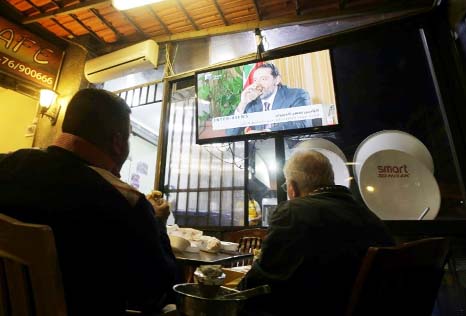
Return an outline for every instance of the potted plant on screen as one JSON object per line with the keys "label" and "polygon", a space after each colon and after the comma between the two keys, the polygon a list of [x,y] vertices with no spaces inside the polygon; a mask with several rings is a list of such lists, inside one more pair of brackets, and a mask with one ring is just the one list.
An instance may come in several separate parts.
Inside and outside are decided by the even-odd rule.
{"label": "potted plant on screen", "polygon": [[203,103],[208,104],[208,111],[202,111],[199,116],[199,127],[204,128],[210,126],[212,117],[227,116],[233,114],[240,101],[243,83],[243,75],[241,66],[231,68],[218,70],[211,72],[201,74],[198,78],[198,99],[199,104]]}

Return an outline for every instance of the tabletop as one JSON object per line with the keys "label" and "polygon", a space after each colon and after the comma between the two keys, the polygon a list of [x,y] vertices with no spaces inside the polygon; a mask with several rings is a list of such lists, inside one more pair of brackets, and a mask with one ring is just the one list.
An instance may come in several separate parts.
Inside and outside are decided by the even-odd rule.
{"label": "tabletop", "polygon": [[197,265],[206,264],[224,264],[239,261],[253,257],[253,254],[249,253],[233,252],[227,251],[215,253],[201,251],[196,253],[188,252],[174,252],[176,258],[178,262],[185,264]]}

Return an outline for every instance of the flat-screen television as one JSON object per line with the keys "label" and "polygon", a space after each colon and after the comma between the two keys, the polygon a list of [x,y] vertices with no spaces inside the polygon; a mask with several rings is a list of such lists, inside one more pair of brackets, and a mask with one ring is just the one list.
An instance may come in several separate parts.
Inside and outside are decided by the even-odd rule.
{"label": "flat-screen television", "polygon": [[201,144],[242,140],[269,137],[277,134],[291,135],[320,132],[332,130],[339,126],[338,110],[336,102],[331,55],[329,50],[318,51],[274,59],[257,61],[256,62],[206,70],[196,73],[196,82],[197,104],[196,110],[197,132],[197,143]]}

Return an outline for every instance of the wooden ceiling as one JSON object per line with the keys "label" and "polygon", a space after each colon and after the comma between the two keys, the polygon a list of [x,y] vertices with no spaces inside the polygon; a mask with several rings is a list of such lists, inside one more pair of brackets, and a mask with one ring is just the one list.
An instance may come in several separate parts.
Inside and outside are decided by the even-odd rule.
{"label": "wooden ceiling", "polygon": [[126,11],[118,11],[112,5],[110,0],[2,0],[2,15],[14,17],[16,22],[26,25],[33,30],[47,31],[60,38],[73,41],[87,47],[90,52],[97,55],[150,38],[159,42],[177,41],[197,37],[215,35],[270,27],[276,25],[303,23],[317,19],[348,16],[357,13],[379,13],[413,7],[432,6],[433,0],[281,0],[169,0]]}

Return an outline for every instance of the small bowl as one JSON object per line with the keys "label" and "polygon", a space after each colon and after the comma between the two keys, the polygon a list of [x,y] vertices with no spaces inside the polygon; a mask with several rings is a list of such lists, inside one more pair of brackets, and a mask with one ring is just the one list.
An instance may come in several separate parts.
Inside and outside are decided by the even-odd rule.
{"label": "small bowl", "polygon": [[178,236],[175,236],[169,235],[170,243],[171,246],[173,251],[183,252],[186,248],[190,246],[190,244],[189,240],[186,239]]}
{"label": "small bowl", "polygon": [[231,242],[221,241],[221,249],[227,251],[238,251],[239,244],[237,243]]}

